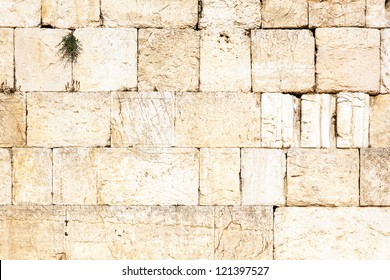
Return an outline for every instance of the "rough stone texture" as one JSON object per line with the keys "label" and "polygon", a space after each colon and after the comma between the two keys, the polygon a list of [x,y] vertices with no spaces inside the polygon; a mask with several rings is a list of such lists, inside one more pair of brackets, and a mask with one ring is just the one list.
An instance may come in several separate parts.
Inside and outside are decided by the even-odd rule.
{"label": "rough stone texture", "polygon": [[312,95],[303,95],[301,98],[301,147],[312,148],[326,148],[335,147],[336,143],[335,136],[336,108],[336,99],[334,96],[325,94],[314,94]]}
{"label": "rough stone texture", "polygon": [[162,93],[158,92],[152,92],[148,93],[142,92],[118,92],[112,94],[112,108],[111,112],[112,118],[111,136],[112,146],[116,147],[133,146],[174,146],[174,139],[174,94],[166,92]]}
{"label": "rough stone texture", "polygon": [[339,93],[337,96],[337,147],[342,148],[355,148],[368,147],[369,137],[369,95],[362,93]]}
{"label": "rough stone texture", "polygon": [[6,81],[9,86],[12,87],[14,86],[14,30],[10,28],[0,28],[0,84]]}
{"label": "rough stone texture", "polygon": [[0,147],[5,147],[24,146],[26,141],[25,137],[26,123],[26,102],[24,93],[16,93],[12,95],[5,95],[0,93]]}
{"label": "rough stone texture", "polygon": [[235,148],[230,148],[209,149],[200,149],[200,182],[199,205],[241,205],[240,182],[240,150]]}
{"label": "rough stone texture", "polygon": [[200,90],[205,92],[210,91],[250,91],[251,87],[251,66],[250,43],[250,38],[247,31],[244,30],[231,28],[226,31],[219,29],[207,29],[201,31],[200,52]]}
{"label": "rough stone texture", "polygon": [[66,146],[105,146],[110,144],[110,93],[91,93],[65,92],[57,93],[47,92],[45,93],[29,93],[27,105],[28,113],[27,119],[28,123],[27,134],[27,142],[29,146],[59,147]]}
{"label": "rough stone texture", "polygon": [[310,260],[317,259],[360,259],[364,260],[373,259],[390,259],[390,209],[384,208],[327,208],[307,207],[301,208],[289,207],[287,208],[277,208],[275,218],[275,248],[274,255],[275,259],[280,259],[284,260],[291,259],[297,260],[304,259]]}
{"label": "rough stone texture", "polygon": [[5,149],[0,149],[0,205],[10,205],[11,203],[12,190],[11,171],[12,173],[11,166],[11,155],[9,150]]}
{"label": "rough stone texture", "polygon": [[125,90],[132,89],[137,87],[137,29],[115,28],[86,28],[76,30],[74,36],[80,40],[83,50],[74,66],[74,79],[80,81],[80,91],[97,91],[120,90]]}
{"label": "rough stone texture", "polygon": [[390,2],[385,0],[366,0],[367,4],[366,9],[366,26],[369,27],[377,27],[381,28],[386,27],[390,27]]}
{"label": "rough stone texture", "polygon": [[359,154],[358,150],[343,150],[339,149],[335,150],[313,149],[292,149],[287,154],[287,205],[292,206],[323,205],[328,206],[357,206],[359,203]]}
{"label": "rough stone texture", "polygon": [[47,25],[58,28],[69,28],[92,27],[98,27],[100,24],[100,0],[42,0],[42,24]]}
{"label": "rough stone texture", "polygon": [[390,145],[390,95],[379,95],[371,98],[370,117],[370,129],[369,133],[370,137],[370,147],[389,147]]}
{"label": "rough stone texture", "polygon": [[380,31],[373,29],[349,28],[320,28],[316,30],[317,58],[316,70],[317,74],[317,91],[322,92],[351,91],[379,92],[380,70]]}
{"label": "rough stone texture", "polygon": [[308,25],[308,4],[307,0],[289,0],[285,1],[275,0],[262,0],[262,28],[293,28],[304,27]]}
{"label": "rough stone texture", "polygon": [[225,28],[226,26],[237,27],[245,29],[259,28],[261,24],[261,1],[255,0],[202,0],[202,13],[200,19],[199,26],[202,28]]}
{"label": "rough stone texture", "polygon": [[249,260],[272,259],[273,255],[273,234],[272,230],[273,224],[273,212],[271,207],[239,206],[240,207],[224,206],[215,207],[215,259],[226,260]]}
{"label": "rough stone texture", "polygon": [[274,147],[278,148],[299,147],[300,135],[300,122],[299,117],[300,113],[299,106],[299,99],[291,95],[276,93],[265,93],[261,95],[261,142],[262,147]]}
{"label": "rough stone texture", "polygon": [[13,151],[13,204],[18,205],[26,204],[28,205],[32,204],[47,205],[52,204],[52,152],[50,149],[30,148],[26,149],[22,148],[15,148]]}
{"label": "rough stone texture", "polygon": [[314,56],[315,47],[313,35],[310,30],[252,30],[252,70],[253,90],[260,92],[309,92],[313,90],[315,77]]}
{"label": "rough stone texture", "polygon": [[191,29],[180,30],[154,29],[141,29],[139,32],[139,51],[138,62],[139,60],[138,77],[139,82],[138,89],[141,91],[199,91],[199,32]]}
{"label": "rough stone texture", "polygon": [[262,149],[242,149],[241,159],[242,201],[242,205],[284,205],[286,200],[285,195],[286,159],[286,155],[282,150]]}
{"label": "rough stone texture", "polygon": [[260,146],[260,95],[252,93],[180,93],[176,95],[176,108],[175,137],[177,146],[202,147],[256,147]]}
{"label": "rough stone texture", "polygon": [[21,86],[21,90],[26,91],[61,91],[65,89],[65,85],[71,81],[71,66],[61,59],[59,52],[60,47],[58,45],[61,41],[63,37],[69,34],[69,30],[55,29],[24,28],[15,30],[15,48],[16,78],[18,86]]}
{"label": "rough stone texture", "polygon": [[32,27],[39,26],[41,21],[41,0],[2,0],[0,7],[0,15],[2,15],[0,18],[0,27]]}
{"label": "rough stone texture", "polygon": [[[385,29],[381,31],[381,92],[384,93],[390,93],[390,31],[389,29]],[[389,4],[389,14],[390,12],[390,2],[388,2]]]}
{"label": "rough stone texture", "polygon": [[118,0],[114,2],[110,0],[102,0],[101,4],[104,26],[111,27],[132,27],[143,28],[147,27],[168,28],[178,28],[195,27],[198,19],[198,0],[161,0],[157,1],[153,0],[134,1],[122,0]]}

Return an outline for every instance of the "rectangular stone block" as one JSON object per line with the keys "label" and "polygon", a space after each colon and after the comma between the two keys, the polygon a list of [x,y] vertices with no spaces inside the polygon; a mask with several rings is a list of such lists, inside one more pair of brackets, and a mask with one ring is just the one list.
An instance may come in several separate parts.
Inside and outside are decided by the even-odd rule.
{"label": "rectangular stone block", "polygon": [[193,28],[197,24],[198,16],[198,0],[148,0],[138,1],[118,0],[114,2],[110,0],[101,0],[101,7],[104,26],[109,27],[129,27],[146,28],[150,27],[161,28]]}
{"label": "rectangular stone block", "polygon": [[242,191],[242,205],[285,205],[286,197],[285,185],[286,171],[286,155],[283,150],[265,149],[242,149],[241,154],[241,169]]}
{"label": "rectangular stone block", "polygon": [[240,180],[240,149],[236,148],[224,148],[212,149],[206,148],[200,150],[200,190],[199,205],[241,205]]}
{"label": "rectangular stone block", "polygon": [[285,208],[277,208],[275,216],[274,243],[275,245],[274,258],[278,260],[286,260],[341,259],[349,260],[354,259],[368,260],[371,259],[390,259],[390,209],[386,208],[349,208],[299,207],[287,207]]}
{"label": "rectangular stone block", "polygon": [[386,0],[366,0],[366,26],[369,27],[374,27],[379,28],[390,27],[390,2]]}
{"label": "rectangular stone block", "polygon": [[200,36],[199,32],[192,29],[177,30],[167,29],[139,29],[138,53],[139,69],[138,78],[139,82],[138,89],[141,91],[199,91],[199,44]]}
{"label": "rectangular stone block", "polygon": [[79,39],[83,49],[74,66],[73,73],[74,79],[80,81],[80,91],[98,91],[121,90],[127,90],[137,88],[137,29],[115,28],[86,28],[84,29],[78,29],[74,32],[74,36]]}
{"label": "rectangular stone block", "polygon": [[315,80],[314,55],[315,51],[314,38],[311,30],[252,30],[252,72],[253,90],[257,92],[309,92],[313,91]]}
{"label": "rectangular stone block", "polygon": [[196,147],[256,147],[260,146],[260,95],[253,93],[178,93],[176,96],[176,106],[175,137],[177,146]]}
{"label": "rectangular stone block", "polygon": [[370,111],[370,122],[369,129],[370,147],[390,147],[390,95],[379,95],[371,98]]}
{"label": "rectangular stone block", "polygon": [[0,27],[36,27],[40,25],[41,21],[41,0],[22,0],[24,1],[16,0],[2,0],[0,7],[0,15],[2,15],[0,18]]}
{"label": "rectangular stone block", "polygon": [[240,206],[236,207],[232,206],[219,206],[215,208],[215,259],[220,260],[269,260],[273,258],[273,212],[272,207]]}
{"label": "rectangular stone block", "polygon": [[320,28],[316,30],[317,58],[316,70],[317,76],[317,91],[322,92],[352,91],[375,92],[379,92],[380,70],[380,31],[373,29],[349,28]]}
{"label": "rectangular stone block", "polygon": [[28,113],[27,120],[28,124],[27,133],[27,140],[28,146],[58,147],[65,146],[81,146],[85,147],[94,146],[105,146],[110,144],[110,93],[90,93],[68,92],[53,93],[53,92],[37,92],[33,93],[28,93],[28,100],[27,105]]}
{"label": "rectangular stone block", "polygon": [[9,150],[5,149],[0,149],[0,205],[11,205],[12,197],[12,184],[11,177],[12,179],[11,155]]}
{"label": "rectangular stone block", "polygon": [[359,151],[350,149],[348,150],[335,149],[337,150],[313,149],[291,149],[287,154],[287,205],[292,206],[325,205],[323,206],[355,206],[359,205]]}
{"label": "rectangular stone block", "polygon": [[10,28],[0,28],[0,85],[6,81],[10,88],[14,88],[14,30]]}
{"label": "rectangular stone block", "polygon": [[[390,93],[390,30],[388,29],[383,29],[385,30],[381,30],[381,93]],[[390,2],[388,2],[389,4],[389,15],[390,13]]]}
{"label": "rectangular stone block", "polygon": [[282,1],[278,0],[262,0],[262,28],[299,28],[308,26],[308,4],[307,0],[286,0]]}
{"label": "rectangular stone block", "polygon": [[111,125],[111,145],[115,147],[136,146],[173,146],[175,142],[174,135],[174,104],[175,98],[173,93],[167,92],[117,92],[112,94]]}

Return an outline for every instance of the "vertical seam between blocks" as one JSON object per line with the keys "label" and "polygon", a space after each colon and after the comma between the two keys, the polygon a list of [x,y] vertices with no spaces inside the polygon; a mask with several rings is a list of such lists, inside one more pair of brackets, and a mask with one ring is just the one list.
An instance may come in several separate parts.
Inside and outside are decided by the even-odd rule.
{"label": "vertical seam between blocks", "polygon": [[11,178],[10,177],[11,185],[11,194],[10,205],[14,205],[14,153],[13,148],[10,148],[9,150],[10,160],[11,170],[10,174]]}

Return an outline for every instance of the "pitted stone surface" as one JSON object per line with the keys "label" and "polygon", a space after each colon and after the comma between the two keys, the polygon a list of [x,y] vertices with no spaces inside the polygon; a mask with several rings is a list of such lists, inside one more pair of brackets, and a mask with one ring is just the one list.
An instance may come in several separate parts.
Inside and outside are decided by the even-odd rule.
{"label": "pitted stone surface", "polygon": [[5,149],[0,149],[0,205],[11,205],[12,197],[12,183],[11,178],[12,173],[11,160],[11,154],[9,150]]}
{"label": "pitted stone surface", "polygon": [[307,0],[286,0],[282,1],[278,0],[262,0],[262,28],[293,28],[306,27],[308,24],[308,4]]}
{"label": "pitted stone surface", "polygon": [[5,1],[1,1],[0,10],[0,15],[2,15],[0,18],[0,27],[36,27],[40,25],[41,21],[41,0],[7,0]]}
{"label": "pitted stone surface", "polygon": [[370,129],[369,133],[370,137],[370,143],[371,147],[390,147],[390,123],[389,119],[390,115],[390,95],[379,95],[371,98],[370,111]]}
{"label": "pitted stone surface", "polygon": [[0,28],[0,84],[6,81],[10,87],[14,87],[14,30],[11,28]]}

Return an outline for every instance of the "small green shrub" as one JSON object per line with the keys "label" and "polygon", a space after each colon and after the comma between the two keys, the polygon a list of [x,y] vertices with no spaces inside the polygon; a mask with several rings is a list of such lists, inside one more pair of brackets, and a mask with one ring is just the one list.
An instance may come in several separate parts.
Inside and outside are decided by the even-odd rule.
{"label": "small green shrub", "polygon": [[79,40],[74,36],[73,32],[63,37],[61,41],[58,45],[59,48],[60,46],[59,52],[62,58],[66,63],[70,63],[72,64],[77,62],[78,57],[82,51],[82,46]]}

